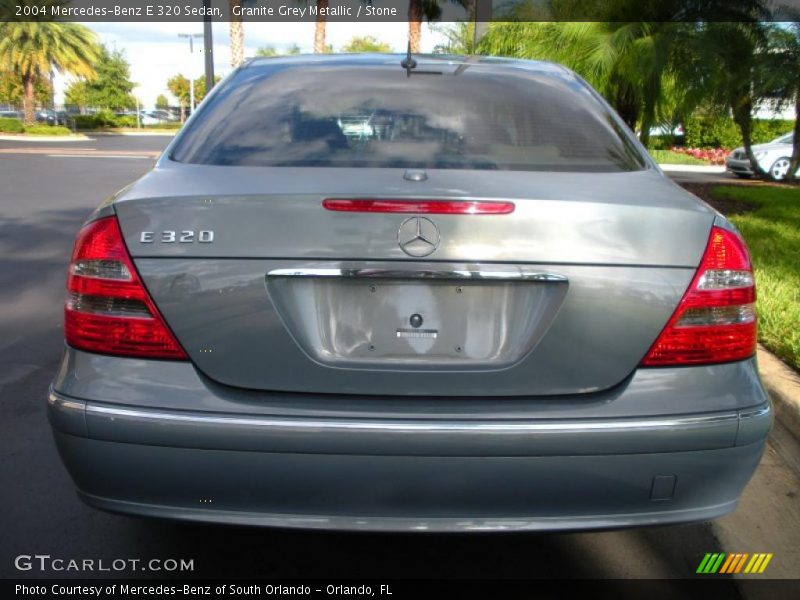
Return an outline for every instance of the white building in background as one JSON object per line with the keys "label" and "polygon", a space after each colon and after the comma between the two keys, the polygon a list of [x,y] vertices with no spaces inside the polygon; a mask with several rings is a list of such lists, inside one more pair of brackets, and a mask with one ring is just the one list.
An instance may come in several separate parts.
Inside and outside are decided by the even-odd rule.
{"label": "white building in background", "polygon": [[757,107],[754,113],[754,117],[760,119],[789,120],[794,120],[796,116],[793,104],[791,103],[785,103],[785,105],[779,109],[770,103],[763,103],[761,106]]}

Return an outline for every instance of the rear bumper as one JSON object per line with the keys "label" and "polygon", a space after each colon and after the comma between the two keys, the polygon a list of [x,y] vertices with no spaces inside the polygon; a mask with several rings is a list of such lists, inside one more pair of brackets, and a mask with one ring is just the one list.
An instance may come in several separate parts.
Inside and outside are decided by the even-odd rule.
{"label": "rear bumper", "polygon": [[49,413],[58,449],[84,500],[98,508],[132,514],[199,521],[306,528],[381,530],[557,530],[602,528],[685,522],[714,518],[730,511],[759,462],[772,419],[770,404],[702,414],[634,418],[471,420],[350,418],[241,415],[145,408],[82,400],[51,391]]}

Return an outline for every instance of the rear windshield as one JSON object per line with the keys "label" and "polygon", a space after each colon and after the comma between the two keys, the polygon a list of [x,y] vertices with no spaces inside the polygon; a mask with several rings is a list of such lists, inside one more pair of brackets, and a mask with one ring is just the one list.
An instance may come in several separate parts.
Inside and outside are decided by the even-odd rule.
{"label": "rear windshield", "polygon": [[414,74],[409,78],[399,65],[277,64],[254,64],[236,74],[204,107],[178,141],[171,158],[181,162],[215,165],[421,168],[601,172],[640,170],[645,166],[641,155],[605,108],[583,84],[561,71],[542,72],[504,68],[499,70],[489,65],[471,66],[447,64],[419,65],[418,70],[439,70],[439,74]]}

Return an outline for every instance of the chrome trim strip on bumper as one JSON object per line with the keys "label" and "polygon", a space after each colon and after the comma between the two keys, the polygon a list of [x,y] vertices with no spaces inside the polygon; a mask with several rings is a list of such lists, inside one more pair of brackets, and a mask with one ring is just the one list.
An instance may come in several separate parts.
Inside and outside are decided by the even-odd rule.
{"label": "chrome trim strip on bumper", "polygon": [[[632,419],[561,421],[552,422],[544,421],[502,422],[498,423],[465,421],[440,423],[413,421],[386,421],[289,418],[222,416],[133,409],[88,404],[85,408],[87,415],[95,414],[113,418],[131,417],[137,419],[217,425],[245,426],[266,428],[305,429],[348,431],[361,430],[398,433],[431,432],[453,433],[458,432],[503,432],[511,435],[543,432],[554,433],[575,433],[597,431],[619,431],[665,429],[681,429],[727,422],[736,423],[741,418],[737,412],[658,419]],[[768,408],[752,415],[769,412]]]}
{"label": "chrome trim strip on bumper", "polygon": [[258,416],[138,408],[76,400],[51,392],[49,410],[51,422],[56,429],[73,435],[123,443],[205,449],[284,453],[435,456],[572,456],[674,452],[719,449],[763,441],[771,427],[772,413],[768,405],[749,410],[671,417],[595,419],[524,419],[512,420],[426,419],[326,418],[264,415]]}
{"label": "chrome trim strip on bumper", "polygon": [[739,416],[740,420],[756,419],[770,415],[772,411],[771,406],[767,404],[760,407],[753,409],[749,410],[745,410],[739,411]]}
{"label": "chrome trim strip on bumper", "polygon": [[266,277],[304,277],[327,278],[336,277],[370,279],[406,279],[463,280],[526,281],[561,283],[568,283],[567,278],[562,275],[544,272],[506,271],[448,270],[419,270],[355,268],[351,269],[339,268],[299,268],[295,269],[276,269],[269,272]]}

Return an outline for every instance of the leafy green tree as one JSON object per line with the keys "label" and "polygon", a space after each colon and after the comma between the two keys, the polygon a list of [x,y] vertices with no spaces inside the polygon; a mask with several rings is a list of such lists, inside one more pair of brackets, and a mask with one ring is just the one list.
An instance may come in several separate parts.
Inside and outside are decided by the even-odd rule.
{"label": "leafy green tree", "polygon": [[690,24],[671,22],[595,22],[492,23],[480,44],[480,52],[554,61],[569,67],[585,78],[606,97],[627,124],[634,129],[640,126],[643,143],[647,143],[650,128],[659,121],[664,120],[675,107],[669,93],[676,75],[676,67],[674,49]]}
{"label": "leafy green tree", "polygon": [[273,46],[262,46],[257,49],[255,55],[259,57],[272,57],[279,56],[280,54],[277,49]]}
{"label": "leafy green tree", "polygon": [[788,105],[793,107],[795,115],[793,131],[794,135],[794,144],[789,168],[786,175],[787,180],[794,180],[800,166],[800,12],[794,11],[794,21],[776,25],[769,26],[767,32],[769,43],[769,50],[764,54],[763,59],[767,76],[765,83],[770,98],[775,107],[779,108]]}
{"label": "leafy green tree", "polygon": [[[205,75],[203,75],[193,82],[195,87],[194,93],[195,97],[195,103],[198,104],[205,98],[206,92],[205,80]],[[214,83],[215,85],[221,80],[221,76],[214,76]]]}
{"label": "leafy green tree", "polygon": [[159,94],[156,99],[155,103],[156,109],[165,109],[169,107],[169,102],[167,98],[164,94]]}
{"label": "leafy green tree", "polygon": [[185,120],[185,110],[190,101],[190,80],[181,74],[178,74],[167,80],[167,87],[169,91],[177,100],[180,108],[180,117],[182,124]]}
{"label": "leafy green tree", "polygon": [[91,78],[95,73],[94,66],[101,54],[94,32],[82,25],[75,23],[31,21],[29,22],[0,22],[0,63],[6,66],[21,83],[23,90],[25,124],[33,124],[35,119],[35,82],[47,79],[52,70]]}
{"label": "leafy green tree", "polygon": [[120,110],[136,107],[136,101],[132,93],[135,84],[130,81],[130,67],[122,51],[116,50],[111,51],[103,45],[97,65],[95,66],[96,76],[92,79],[79,78],[68,87],[65,96],[68,103],[76,104],[82,108],[89,106],[97,108],[106,108],[112,110]]}
{"label": "leafy green tree", "polygon": [[[720,97],[719,78],[734,86],[735,81],[743,82],[737,94],[753,83],[752,69],[741,64],[730,70],[726,66],[735,62],[734,56],[742,57],[740,63],[752,63],[759,45],[747,42],[733,49],[733,43],[713,41],[709,33],[717,23],[706,23],[701,16],[713,7],[717,15],[729,19],[728,26],[745,28],[764,13],[764,0],[706,0],[702,6],[689,4],[684,0],[667,0],[645,3],[640,0],[608,0],[604,2],[578,2],[574,0],[551,0],[546,8],[551,22],[514,22],[511,17],[492,24],[478,46],[481,53],[549,60],[560,63],[574,70],[601,92],[630,127],[639,130],[641,141],[647,146],[651,128],[658,124],[672,124],[678,116],[688,114],[711,96]],[[529,3],[521,6],[526,19],[543,8]],[[651,20],[630,21],[631,14]],[[699,9],[695,22],[688,11]],[[733,105],[730,99],[720,103],[729,107]],[[727,52],[729,57],[719,58]]]}
{"label": "leafy green tree", "polygon": [[387,43],[381,41],[374,37],[375,36],[354,36],[341,48],[341,52],[348,53],[388,53],[392,51],[391,46]]}
{"label": "leafy green tree", "polygon": [[433,52],[437,54],[473,55],[478,53],[478,47],[475,42],[475,27],[474,22],[470,21],[454,23],[443,27],[438,27],[437,31],[445,37],[445,42],[435,45]]}
{"label": "leafy green tree", "polygon": [[88,82],[84,79],[78,79],[70,84],[65,93],[65,100],[67,104],[76,105],[80,110],[81,114],[84,114],[85,110],[90,104],[90,97],[88,87]]}
{"label": "leafy green tree", "polygon": [[[167,87],[171,94],[175,97],[179,104],[180,108],[181,122],[185,121],[185,110],[189,105],[191,99],[190,84],[190,80],[180,73],[167,80]],[[194,81],[194,95],[196,104],[202,101],[205,95],[205,76],[202,76]],[[220,81],[220,76],[215,76],[215,84]]]}
{"label": "leafy green tree", "polygon": [[100,58],[96,66],[96,77],[87,82],[87,87],[90,104],[96,107],[117,110],[136,107],[136,101],[132,93],[135,84],[130,81],[130,68],[123,51],[115,49],[111,51],[103,45]]}
{"label": "leafy green tree", "polygon": [[711,110],[723,114],[730,114],[740,133],[746,154],[757,176],[767,176],[755,158],[752,148],[753,110],[768,97],[770,87],[768,80],[770,76],[766,69],[769,50],[767,27],[761,22],[710,22],[698,24],[692,34],[685,37],[683,43],[686,50],[685,73],[680,79],[693,96],[703,99],[703,103]]}
{"label": "leafy green tree", "polygon": [[283,51],[278,50],[273,46],[264,46],[257,49],[256,56],[263,57],[271,57],[300,54],[301,50],[299,46],[294,44]]}

